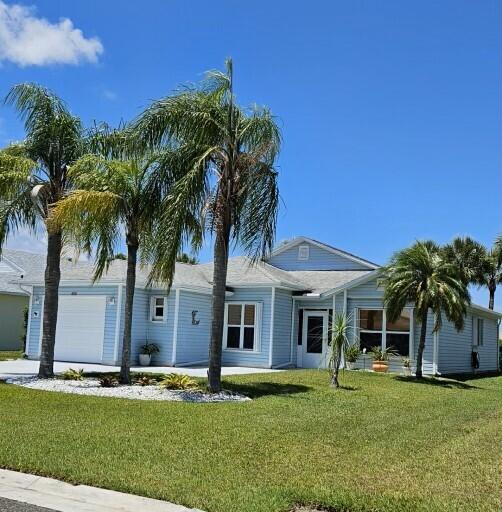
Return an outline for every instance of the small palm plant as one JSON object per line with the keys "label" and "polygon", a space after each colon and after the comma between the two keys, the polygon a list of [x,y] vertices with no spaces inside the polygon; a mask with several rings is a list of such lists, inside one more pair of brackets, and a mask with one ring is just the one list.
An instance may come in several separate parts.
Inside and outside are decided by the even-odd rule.
{"label": "small palm plant", "polygon": [[350,345],[349,339],[350,321],[350,316],[336,313],[333,320],[330,346],[328,356],[328,367],[331,374],[331,385],[335,388],[339,388],[339,372],[344,352],[349,349]]}

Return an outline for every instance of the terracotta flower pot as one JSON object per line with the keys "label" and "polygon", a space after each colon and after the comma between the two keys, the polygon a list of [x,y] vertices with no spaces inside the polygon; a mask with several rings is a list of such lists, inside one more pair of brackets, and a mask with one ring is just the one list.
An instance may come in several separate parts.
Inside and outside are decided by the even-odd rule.
{"label": "terracotta flower pot", "polygon": [[388,371],[389,365],[387,361],[373,361],[372,366],[373,371],[377,372],[384,373]]}

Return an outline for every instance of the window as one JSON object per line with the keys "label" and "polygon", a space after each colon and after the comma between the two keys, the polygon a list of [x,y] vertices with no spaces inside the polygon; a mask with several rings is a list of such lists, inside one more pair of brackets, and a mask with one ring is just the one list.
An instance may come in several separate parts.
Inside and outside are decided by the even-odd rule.
{"label": "window", "polygon": [[151,322],[164,322],[166,319],[166,297],[156,296],[151,298]]}
{"label": "window", "polygon": [[255,303],[226,303],[225,308],[224,347],[228,349],[238,350],[257,351],[258,341],[258,329],[259,331],[258,320],[259,304]]}
{"label": "window", "polygon": [[359,337],[361,350],[365,349],[369,352],[373,346],[382,346],[382,337],[383,333],[382,329],[383,321],[383,310],[365,310],[361,309],[359,312]]}
{"label": "window", "polygon": [[385,311],[381,309],[359,309],[359,340],[361,350],[365,349],[369,352],[372,347],[377,346],[384,348],[388,348],[392,347],[400,356],[408,357],[410,353],[411,337],[411,310],[407,309],[403,310],[399,318],[394,322],[387,321]]}
{"label": "window", "polygon": [[307,245],[300,245],[298,249],[298,260],[305,261],[309,259],[309,246]]}
{"label": "window", "polygon": [[483,346],[484,340],[484,320],[481,318],[473,318],[473,345],[476,346]]}

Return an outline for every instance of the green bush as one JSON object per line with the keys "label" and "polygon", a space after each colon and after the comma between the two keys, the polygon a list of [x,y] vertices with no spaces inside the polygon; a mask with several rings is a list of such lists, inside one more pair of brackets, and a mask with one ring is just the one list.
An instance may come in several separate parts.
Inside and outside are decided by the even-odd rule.
{"label": "green bush", "polygon": [[84,370],[82,369],[76,369],[70,368],[62,373],[61,378],[64,380],[75,380],[80,381],[84,380]]}
{"label": "green bush", "polygon": [[356,362],[360,355],[360,349],[358,345],[350,345],[345,349],[344,356],[345,354],[345,359],[347,362],[354,363]]}
{"label": "green bush", "polygon": [[175,390],[194,390],[198,388],[198,383],[187,375],[170,373],[164,379],[159,382],[160,386],[166,389]]}

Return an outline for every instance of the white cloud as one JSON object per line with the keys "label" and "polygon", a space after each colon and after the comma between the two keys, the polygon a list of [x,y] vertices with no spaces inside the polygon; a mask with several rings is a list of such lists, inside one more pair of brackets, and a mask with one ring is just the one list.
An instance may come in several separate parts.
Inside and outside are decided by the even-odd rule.
{"label": "white cloud", "polygon": [[113,91],[109,89],[104,88],[103,90],[102,88],[101,94],[103,98],[110,101],[114,101],[118,99],[118,94]]}
{"label": "white cloud", "polygon": [[80,29],[75,28],[71,20],[63,18],[56,23],[51,23],[43,18],[36,17],[33,9],[17,4],[8,5],[0,0],[0,61],[10,61],[23,67],[32,65],[41,66],[51,64],[77,64],[82,61],[97,62],[99,56],[103,51],[103,46],[98,38],[86,38]]}

